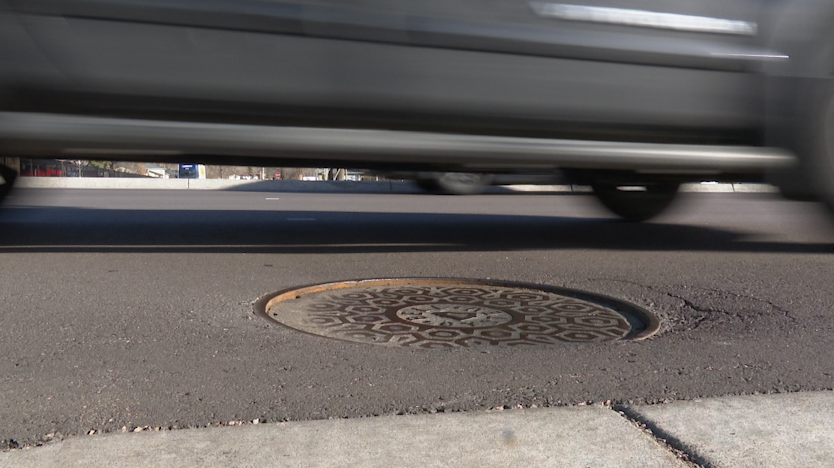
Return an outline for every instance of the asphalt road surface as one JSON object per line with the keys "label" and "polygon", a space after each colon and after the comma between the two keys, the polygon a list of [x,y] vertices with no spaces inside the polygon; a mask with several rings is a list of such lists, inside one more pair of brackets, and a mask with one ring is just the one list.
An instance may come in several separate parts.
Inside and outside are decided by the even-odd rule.
{"label": "asphalt road surface", "polygon": [[[95,430],[104,432],[143,427],[181,428],[247,421],[299,420],[484,409],[500,406],[563,405],[591,401],[650,402],[719,395],[830,389],[834,384],[834,230],[822,207],[761,194],[687,194],[673,212],[645,225],[624,224],[606,215],[588,195],[492,195],[461,197],[224,191],[66,190],[50,189],[17,191],[0,213],[0,440],[13,447]],[[266,293],[301,285],[349,279],[434,276],[509,280],[575,288],[605,294],[640,305],[662,318],[662,330],[649,340],[603,344],[564,344],[525,349],[496,347],[422,350],[351,343],[302,334],[254,315],[252,303]]]}

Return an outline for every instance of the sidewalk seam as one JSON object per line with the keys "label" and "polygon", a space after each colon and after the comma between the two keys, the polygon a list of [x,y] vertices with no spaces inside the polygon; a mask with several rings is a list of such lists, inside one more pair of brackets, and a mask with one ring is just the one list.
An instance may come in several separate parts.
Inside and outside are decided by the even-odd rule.
{"label": "sidewalk seam", "polygon": [[699,455],[686,444],[667,433],[660,428],[651,421],[643,417],[629,407],[624,405],[612,405],[610,408],[633,425],[655,440],[656,442],[674,455],[680,460],[692,468],[719,468]]}

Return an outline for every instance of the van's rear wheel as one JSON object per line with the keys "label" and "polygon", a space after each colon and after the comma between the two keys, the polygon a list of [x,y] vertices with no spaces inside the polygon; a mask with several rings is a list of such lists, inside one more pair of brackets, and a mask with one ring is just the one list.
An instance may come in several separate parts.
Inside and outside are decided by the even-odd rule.
{"label": "van's rear wheel", "polygon": [[437,173],[421,174],[416,181],[418,185],[424,190],[430,193],[448,194],[457,195],[470,195],[482,193],[491,185],[493,178],[492,174],[444,172],[446,173]]}
{"label": "van's rear wheel", "polygon": [[0,164],[0,203],[2,203],[3,199],[9,194],[14,183],[17,177],[17,173],[12,169],[4,165]]}
{"label": "van's rear wheel", "polygon": [[623,219],[634,222],[642,222],[657,216],[668,208],[675,199],[680,184],[676,182],[664,182],[645,184],[618,184],[606,182],[604,183],[591,183],[595,195],[606,208]]}

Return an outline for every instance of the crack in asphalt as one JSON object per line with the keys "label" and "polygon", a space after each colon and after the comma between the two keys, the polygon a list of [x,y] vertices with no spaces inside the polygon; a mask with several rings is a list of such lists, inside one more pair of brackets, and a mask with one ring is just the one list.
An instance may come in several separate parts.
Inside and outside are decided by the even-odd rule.
{"label": "crack in asphalt", "polygon": [[[681,301],[690,309],[701,314],[708,314],[692,318],[692,322],[691,329],[696,329],[700,326],[709,318],[709,314],[718,314],[739,316],[739,313],[735,313],[731,311],[702,306],[689,299],[678,294],[673,293],[655,286],[649,285],[634,281],[614,278],[600,277],[596,278],[589,278],[589,281],[600,282],[605,281],[617,283],[627,284],[647,289]],[[671,288],[678,288],[705,291],[715,293],[721,296],[730,296],[737,299],[743,299],[765,304],[785,317],[795,324],[799,321],[791,315],[789,310],[779,306],[770,301],[752,296],[742,295],[734,292],[719,289],[685,285],[672,285]]]}
{"label": "crack in asphalt", "polygon": [[[697,289],[703,291],[709,291],[714,293],[731,295],[737,298],[741,298],[748,299],[766,304],[775,310],[782,313],[793,322],[797,322],[796,318],[790,315],[790,311],[773,303],[773,302],[753,296],[748,296],[728,291],[712,288],[697,286],[693,286],[679,285],[679,287],[686,288]],[[685,298],[679,298],[683,301],[688,302]],[[678,297],[678,296],[668,293],[672,297]]]}

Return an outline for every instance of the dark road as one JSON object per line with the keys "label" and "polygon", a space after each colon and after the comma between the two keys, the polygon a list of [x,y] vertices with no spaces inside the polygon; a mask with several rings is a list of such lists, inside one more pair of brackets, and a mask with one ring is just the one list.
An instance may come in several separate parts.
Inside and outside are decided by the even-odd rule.
{"label": "dark road", "polygon": [[[499,407],[565,405],[593,401],[661,401],[720,395],[829,389],[834,386],[834,232],[824,210],[815,204],[785,201],[767,194],[686,194],[673,211],[647,224],[628,224],[610,217],[587,195],[488,195],[464,197],[215,191],[87,190],[18,190],[0,212],[0,318],[0,439],[26,445],[45,438],[142,426],[182,428],[257,419],[268,421],[361,417],[386,414],[461,411]],[[515,281],[578,289],[606,295],[643,307],[661,319],[661,331],[647,340],[601,344],[562,344],[529,348],[485,347],[421,350],[344,342],[300,333],[253,314],[253,303],[264,294],[297,286],[350,279],[397,277],[450,277]]]}

